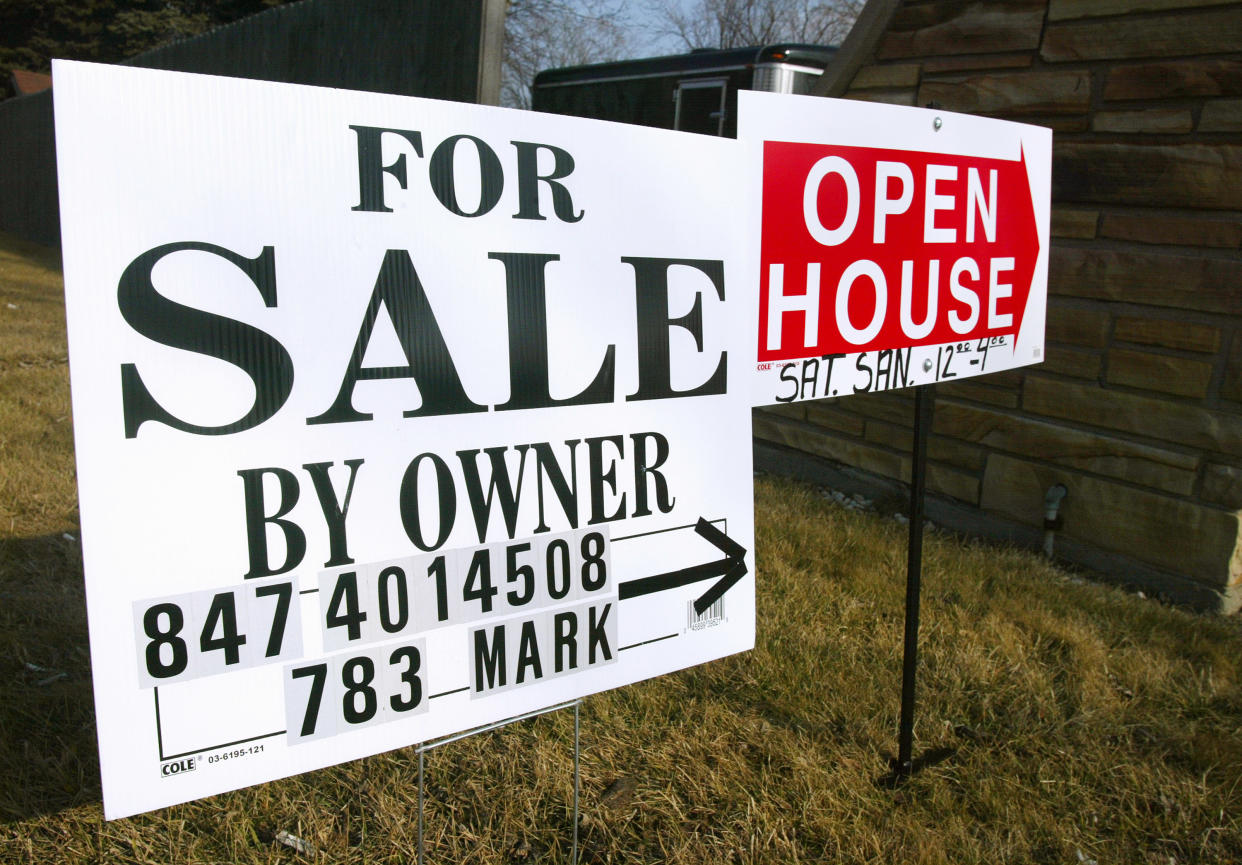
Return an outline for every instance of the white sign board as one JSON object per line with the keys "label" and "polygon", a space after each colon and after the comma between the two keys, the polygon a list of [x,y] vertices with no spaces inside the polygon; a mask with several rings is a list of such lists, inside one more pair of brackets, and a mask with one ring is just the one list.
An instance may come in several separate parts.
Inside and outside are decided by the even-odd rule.
{"label": "white sign board", "polygon": [[59,61],[55,67],[56,130],[78,476],[105,812],[112,819],[408,745],[747,649],[755,640],[749,399],[753,300],[736,197],[727,179],[741,174],[737,143],[633,127],[436,101]]}
{"label": "white sign board", "polygon": [[754,402],[758,405],[858,394],[966,378],[1042,362],[1049,237],[1051,132],[1046,128],[938,111],[843,100],[744,92],[739,94],[739,138],[747,144],[751,199],[763,218],[759,234],[757,355]]}

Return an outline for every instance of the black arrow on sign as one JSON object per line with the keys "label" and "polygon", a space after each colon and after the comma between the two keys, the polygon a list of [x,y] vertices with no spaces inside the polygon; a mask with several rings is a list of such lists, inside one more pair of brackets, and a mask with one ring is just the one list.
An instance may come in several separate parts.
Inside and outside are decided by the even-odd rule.
{"label": "black arrow on sign", "polygon": [[696,533],[717,547],[727,557],[719,560],[621,583],[618,592],[619,600],[645,595],[717,577],[723,577],[694,602],[696,615],[701,615],[748,572],[744,559],[746,551],[742,546],[700,516],[695,528]]}

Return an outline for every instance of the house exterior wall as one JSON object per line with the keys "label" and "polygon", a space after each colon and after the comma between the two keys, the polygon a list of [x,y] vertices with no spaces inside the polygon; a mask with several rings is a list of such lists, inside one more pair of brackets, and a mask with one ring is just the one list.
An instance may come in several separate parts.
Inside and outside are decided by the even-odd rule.
{"label": "house exterior wall", "polygon": [[[1045,125],[1054,129],[1053,195],[1046,361],[1037,366],[938,387],[928,475],[928,489],[991,525],[1026,526],[1011,536],[1029,538],[1042,527],[1044,491],[1059,482],[1071,491],[1062,509],[1064,549],[1090,552],[1091,565],[1180,601],[1231,612],[1242,605],[1242,555],[1238,542],[1242,487],[1242,20],[1242,3],[1201,0],[1046,0],[890,2],[869,5],[895,7],[852,67],[838,71],[837,91],[847,98],[933,107]],[[877,478],[909,480],[912,397],[894,392],[760,410],[755,417],[758,449],[794,452],[862,470]]]}

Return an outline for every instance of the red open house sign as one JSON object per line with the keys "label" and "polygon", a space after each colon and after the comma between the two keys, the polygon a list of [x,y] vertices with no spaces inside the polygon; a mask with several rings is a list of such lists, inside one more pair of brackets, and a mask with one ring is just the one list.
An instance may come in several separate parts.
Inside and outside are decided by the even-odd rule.
{"label": "red open house sign", "polygon": [[782,361],[816,355],[848,354],[1020,334],[1040,247],[1025,157],[1008,160],[878,148],[767,141],[763,147],[759,362]]}

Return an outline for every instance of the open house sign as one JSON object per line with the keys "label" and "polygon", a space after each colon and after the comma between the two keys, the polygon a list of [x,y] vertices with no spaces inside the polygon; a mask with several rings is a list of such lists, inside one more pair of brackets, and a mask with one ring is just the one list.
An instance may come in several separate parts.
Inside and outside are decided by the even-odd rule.
{"label": "open house sign", "polygon": [[971,377],[1042,361],[1046,298],[1051,132],[1044,128],[958,114],[839,100],[808,111],[806,99],[742,92],[738,135],[748,144],[752,197],[762,214],[759,235],[756,405],[845,396]]}

